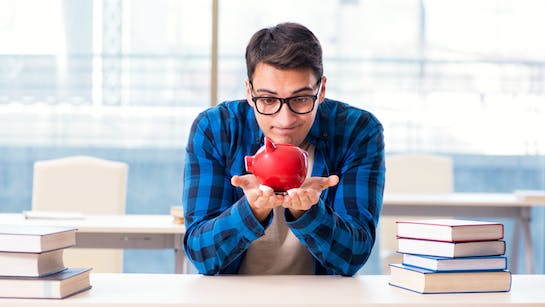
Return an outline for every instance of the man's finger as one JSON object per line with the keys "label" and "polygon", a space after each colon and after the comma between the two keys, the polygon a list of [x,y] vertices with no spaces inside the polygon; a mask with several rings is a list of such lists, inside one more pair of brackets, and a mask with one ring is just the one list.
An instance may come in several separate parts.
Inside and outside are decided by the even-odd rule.
{"label": "man's finger", "polygon": [[260,183],[259,188],[260,190],[266,193],[274,193],[274,191],[271,187],[261,184]]}

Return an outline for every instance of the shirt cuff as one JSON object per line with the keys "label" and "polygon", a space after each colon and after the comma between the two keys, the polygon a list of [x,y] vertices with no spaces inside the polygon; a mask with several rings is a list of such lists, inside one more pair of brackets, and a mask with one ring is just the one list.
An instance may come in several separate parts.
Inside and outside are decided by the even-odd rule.
{"label": "shirt cuff", "polygon": [[233,213],[238,215],[242,224],[246,231],[242,232],[244,236],[251,241],[252,241],[260,237],[264,234],[265,230],[270,224],[272,220],[272,214],[269,214],[267,218],[261,223],[254,215],[245,197],[242,197],[235,205],[234,211]]}
{"label": "shirt cuff", "polygon": [[320,224],[320,219],[325,213],[325,205],[324,200],[320,199],[317,204],[313,206],[308,210],[302,214],[299,218],[295,218],[288,209],[284,210],[285,219],[288,226],[293,229],[298,231],[302,231],[307,232],[303,229],[312,229],[318,227]]}

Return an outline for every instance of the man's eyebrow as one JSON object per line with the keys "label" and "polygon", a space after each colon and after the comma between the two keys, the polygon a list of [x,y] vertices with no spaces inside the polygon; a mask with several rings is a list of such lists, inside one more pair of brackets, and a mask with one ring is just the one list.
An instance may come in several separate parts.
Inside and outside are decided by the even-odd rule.
{"label": "man's eyebrow", "polygon": [[[292,95],[307,91],[311,91],[314,90],[310,87],[306,86],[307,87],[303,87],[294,91],[292,91]],[[271,90],[265,89],[255,89],[255,92],[258,93],[265,93],[275,95],[278,93],[276,92]]]}
{"label": "man's eyebrow", "polygon": [[301,92],[308,91],[313,91],[313,89],[312,88],[307,86],[308,87],[304,87],[299,89],[292,92],[292,94],[297,94]]}

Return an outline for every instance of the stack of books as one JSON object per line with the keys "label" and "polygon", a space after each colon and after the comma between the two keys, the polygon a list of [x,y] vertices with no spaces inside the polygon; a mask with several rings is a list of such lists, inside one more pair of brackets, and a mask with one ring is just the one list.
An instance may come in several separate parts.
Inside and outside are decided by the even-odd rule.
{"label": "stack of books", "polygon": [[528,203],[535,204],[545,204],[545,191],[543,190],[515,190],[515,195],[518,200]]}
{"label": "stack of books", "polygon": [[15,298],[63,298],[86,290],[91,287],[89,277],[90,268],[65,268],[63,260],[63,249],[76,245],[76,228],[42,226],[0,225],[0,297]]}
{"label": "stack of books", "polygon": [[497,292],[509,291],[511,286],[511,273],[507,269],[507,260],[505,256],[506,244],[504,240],[504,227],[502,223],[449,219],[435,219],[429,220],[397,221],[398,252],[403,254],[403,262],[399,264],[390,264],[391,271],[390,280],[391,285],[421,293]]}
{"label": "stack of books", "polygon": [[173,218],[173,222],[177,224],[184,224],[184,220],[183,209],[181,206],[174,206],[170,208],[170,213]]}

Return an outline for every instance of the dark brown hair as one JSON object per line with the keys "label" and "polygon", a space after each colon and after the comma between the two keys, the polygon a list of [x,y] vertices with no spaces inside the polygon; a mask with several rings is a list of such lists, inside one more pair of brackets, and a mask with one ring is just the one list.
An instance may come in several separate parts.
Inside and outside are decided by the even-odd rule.
{"label": "dark brown hair", "polygon": [[248,80],[252,81],[256,66],[260,62],[268,64],[280,69],[311,68],[318,81],[322,76],[323,72],[322,55],[322,51],[320,43],[313,33],[307,28],[302,25],[295,23],[282,23],[273,27],[261,29],[253,35],[248,44],[246,50],[246,60]]}

